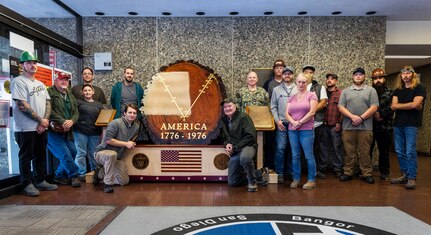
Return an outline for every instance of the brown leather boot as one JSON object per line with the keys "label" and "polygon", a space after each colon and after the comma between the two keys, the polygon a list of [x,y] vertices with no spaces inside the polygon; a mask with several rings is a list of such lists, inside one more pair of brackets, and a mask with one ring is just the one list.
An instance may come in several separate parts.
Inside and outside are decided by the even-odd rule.
{"label": "brown leather boot", "polygon": [[302,188],[305,190],[310,190],[316,188],[316,183],[313,181],[307,181],[306,184],[304,184]]}

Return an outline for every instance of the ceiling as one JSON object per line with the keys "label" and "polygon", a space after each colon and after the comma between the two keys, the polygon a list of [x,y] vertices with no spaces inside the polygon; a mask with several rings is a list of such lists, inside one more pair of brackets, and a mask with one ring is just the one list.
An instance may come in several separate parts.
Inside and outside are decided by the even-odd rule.
{"label": "ceiling", "polygon": [[[72,17],[77,14],[83,17],[110,17],[114,16],[129,17],[218,17],[265,16],[300,16],[299,12],[306,12],[301,16],[367,16],[371,12],[376,12],[372,16],[386,16],[388,21],[431,21],[431,0],[416,0],[412,1],[400,0],[31,0],[0,0],[2,5],[28,18],[63,18]],[[404,64],[410,64],[416,67],[431,63],[431,58],[423,59],[386,59],[386,69],[388,73],[395,72]],[[406,55],[406,51],[410,51],[410,46],[386,48],[386,55]],[[431,48],[426,46],[426,50],[420,50],[419,54],[431,55]],[[96,15],[96,11],[105,14],[101,16]]]}

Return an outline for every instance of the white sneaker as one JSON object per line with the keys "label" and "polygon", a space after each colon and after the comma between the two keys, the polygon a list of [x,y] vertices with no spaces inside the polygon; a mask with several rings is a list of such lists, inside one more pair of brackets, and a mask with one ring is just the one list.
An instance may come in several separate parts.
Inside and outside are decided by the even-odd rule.
{"label": "white sneaker", "polygon": [[24,190],[24,194],[27,196],[34,197],[40,195],[39,190],[36,189],[32,183],[31,183],[25,187]]}

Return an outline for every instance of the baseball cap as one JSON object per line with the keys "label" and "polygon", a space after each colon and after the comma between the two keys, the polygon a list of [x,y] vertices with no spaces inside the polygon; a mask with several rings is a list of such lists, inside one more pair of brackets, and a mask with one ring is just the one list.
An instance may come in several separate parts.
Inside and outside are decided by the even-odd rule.
{"label": "baseball cap", "polygon": [[329,78],[327,77],[332,76],[333,78],[338,80],[338,78],[337,74],[333,73],[328,73],[327,75],[326,73],[326,78]]}
{"label": "baseball cap", "polygon": [[359,72],[360,73],[365,74],[365,70],[361,67],[356,68],[353,72],[353,74],[355,74]]}
{"label": "baseball cap", "polygon": [[234,104],[236,103],[236,99],[233,97],[230,96],[226,98],[222,101],[221,101],[220,105],[222,106],[226,103],[234,103]]}
{"label": "baseball cap", "polygon": [[278,67],[276,66],[281,66],[286,67],[286,65],[283,59],[277,59],[274,63],[273,68]]}
{"label": "baseball cap", "polygon": [[61,79],[65,78],[70,79],[70,74],[62,72],[61,72],[57,74],[56,75],[56,79]]}
{"label": "baseball cap", "polygon": [[315,68],[311,65],[307,65],[305,66],[304,66],[302,70],[303,72],[307,69],[309,69],[313,71],[314,72],[315,72]]}
{"label": "baseball cap", "polygon": [[283,74],[288,71],[289,71],[293,74],[294,73],[293,69],[289,67],[285,67],[282,72]]}

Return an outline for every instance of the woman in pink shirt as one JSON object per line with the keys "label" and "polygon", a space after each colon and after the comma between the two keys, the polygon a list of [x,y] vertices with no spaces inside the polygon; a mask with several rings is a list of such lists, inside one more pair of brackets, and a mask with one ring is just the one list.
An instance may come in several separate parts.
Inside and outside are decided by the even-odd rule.
{"label": "woman in pink shirt", "polygon": [[316,94],[307,90],[307,84],[311,82],[312,78],[307,74],[300,73],[296,78],[296,82],[298,93],[289,98],[286,110],[286,118],[289,123],[289,140],[291,145],[292,151],[293,180],[290,186],[292,188],[297,188],[299,184],[301,175],[301,165],[300,161],[301,153],[301,147],[304,152],[305,158],[307,162],[308,173],[307,178],[307,182],[303,185],[303,189],[314,189],[316,186],[315,179],[316,181],[316,165],[313,152],[314,134],[314,115],[316,111],[318,102]]}

